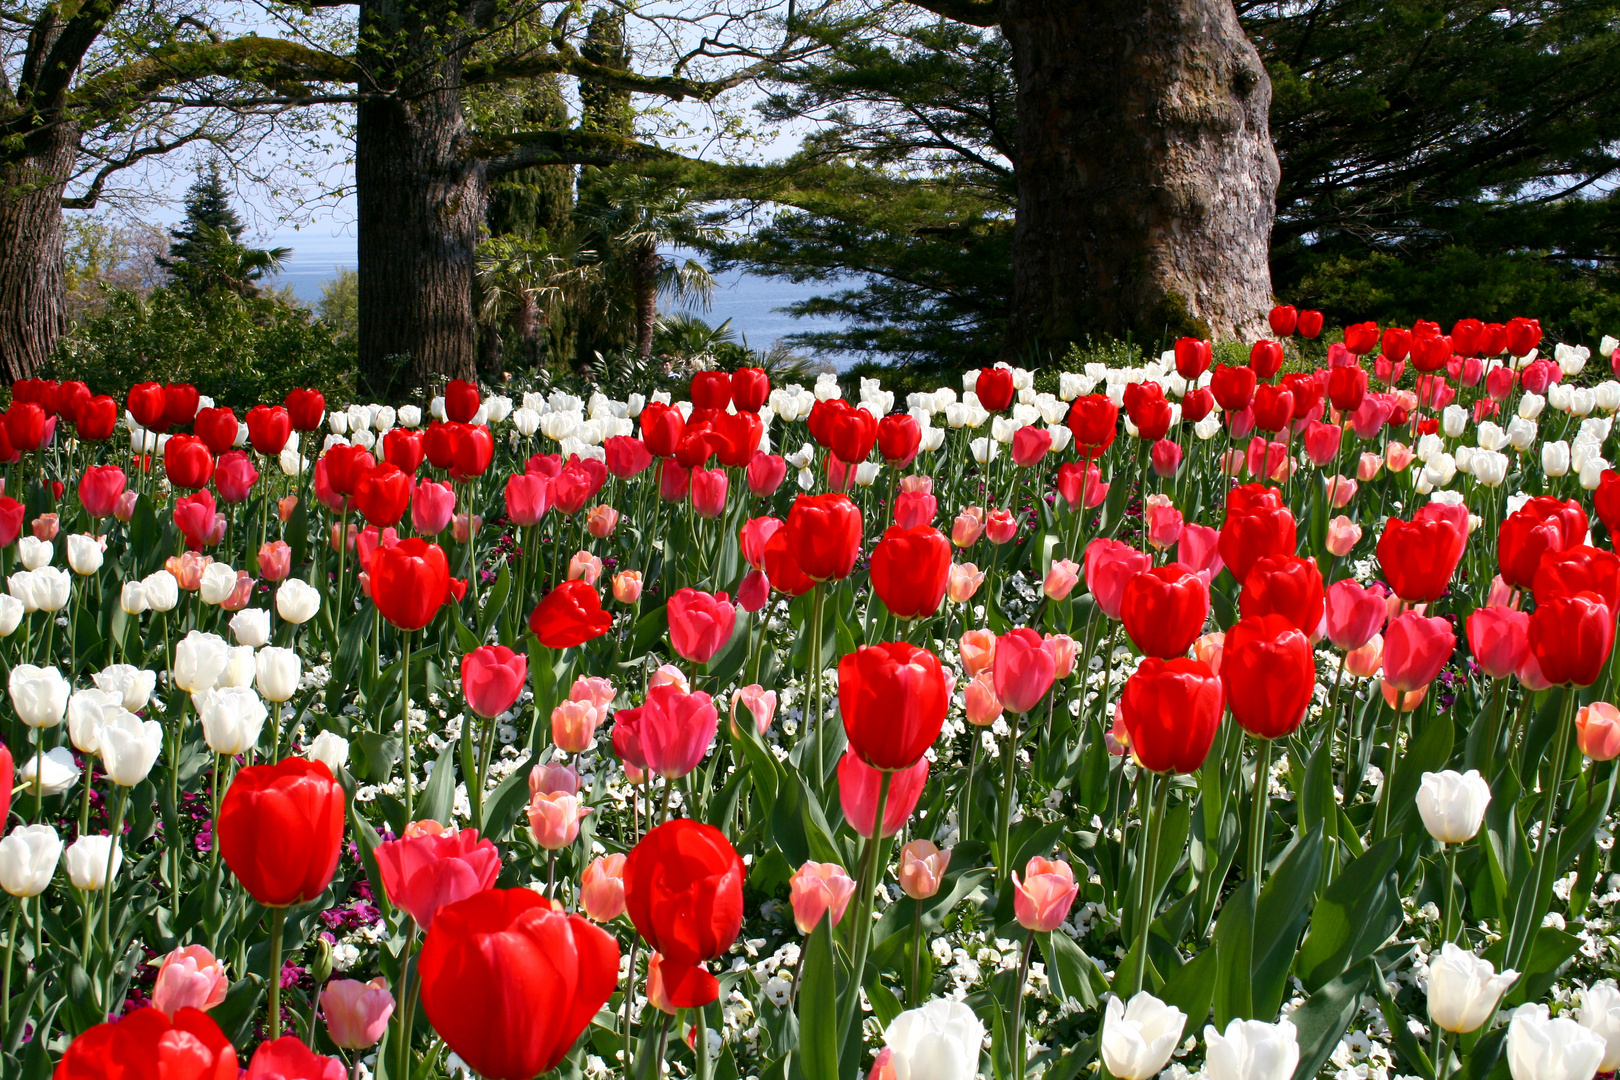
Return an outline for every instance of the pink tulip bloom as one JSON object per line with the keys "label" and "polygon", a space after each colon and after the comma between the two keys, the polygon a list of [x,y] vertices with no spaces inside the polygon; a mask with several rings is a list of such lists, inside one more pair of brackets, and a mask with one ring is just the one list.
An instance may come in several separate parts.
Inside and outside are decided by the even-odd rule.
{"label": "pink tulip bloom", "polygon": [[275,540],[264,543],[259,550],[257,560],[260,575],[265,581],[278,582],[285,579],[289,575],[291,547],[283,541]]}
{"label": "pink tulip bloom", "polygon": [[1173,506],[1169,497],[1161,494],[1154,494],[1145,498],[1143,511],[1147,529],[1147,538],[1150,545],[1162,551],[1177,543],[1184,530],[1185,524],[1182,512]]}
{"label": "pink tulip bloom", "polygon": [[551,477],[524,472],[510,476],[505,487],[505,504],[509,521],[516,526],[533,526],[543,518],[551,506]]}
{"label": "pink tulip bloom", "polygon": [[48,542],[54,540],[60,530],[60,520],[58,515],[54,513],[45,513],[36,517],[31,524],[32,535],[37,539]]}
{"label": "pink tulip bloom", "polygon": [[1246,467],[1246,457],[1244,451],[1233,447],[1223,452],[1219,459],[1219,469],[1223,475],[1232,476],[1238,476]]}
{"label": "pink tulip bloom", "polygon": [[950,848],[942,851],[930,840],[918,839],[904,845],[899,854],[898,881],[903,892],[908,896],[916,900],[928,899],[937,894],[949,865],[951,854]]}
{"label": "pink tulip bloom", "polygon": [[[127,490],[117,498],[113,508],[113,517],[122,522],[127,523],[131,521],[139,499],[139,493],[132,490]],[[293,499],[296,504],[296,497],[288,496]],[[291,516],[289,511],[287,516]],[[285,515],[282,520],[286,520]]]}
{"label": "pink tulip bloom", "polygon": [[567,570],[567,580],[582,580],[593,588],[599,579],[604,567],[601,558],[589,552],[581,550],[576,552],[571,558]]}
{"label": "pink tulip bloom", "polygon": [[424,931],[430,928],[434,915],[442,907],[492,887],[500,870],[500,855],[492,842],[481,838],[475,829],[427,831],[416,827],[425,823],[412,823],[403,838],[379,844],[374,852],[384,893],[392,904],[405,910]]}
{"label": "pink tulip bloom", "polygon": [[1177,561],[1188,567],[1208,585],[1225,565],[1218,552],[1219,531],[1211,527],[1194,524],[1185,524],[1177,543]]}
{"label": "pink tulip bloom", "polygon": [[605,539],[611,536],[615,530],[620,517],[619,511],[605,503],[590,508],[587,512],[586,527],[591,536],[600,539]]}
{"label": "pink tulip bloom", "polygon": [[230,986],[224,964],[202,945],[192,945],[175,949],[163,958],[151,995],[153,1006],[172,1016],[181,1008],[192,1008],[208,1011],[222,1003]]}
{"label": "pink tulip bloom", "polygon": [[1454,650],[1456,641],[1449,623],[1442,618],[1429,618],[1410,610],[1392,619],[1384,635],[1384,678],[1397,689],[1410,693],[1428,685],[1439,673]]}
{"label": "pink tulip bloom", "polygon": [[1349,554],[1359,542],[1363,534],[1363,529],[1346,515],[1338,515],[1329,521],[1325,542],[1326,549],[1336,557],[1343,557]]}
{"label": "pink tulip bloom", "polygon": [[1364,678],[1377,675],[1382,668],[1383,648],[1383,639],[1381,635],[1375,635],[1365,645],[1347,652],[1345,658],[1345,668],[1352,675]]}
{"label": "pink tulip bloom", "polygon": [[1217,631],[1202,635],[1193,643],[1192,650],[1195,658],[1208,666],[1212,674],[1219,675],[1224,648],[1224,632]]}
{"label": "pink tulip bloom", "polygon": [[672,664],[662,664],[652,675],[649,680],[648,689],[652,689],[662,685],[671,685],[676,686],[683,692],[690,692],[690,688],[687,678],[679,668]]}
{"label": "pink tulip bloom", "polygon": [[1513,674],[1521,664],[1529,648],[1528,634],[1530,614],[1502,606],[1487,605],[1475,609],[1467,618],[1465,628],[1470,650],[1483,671],[1492,678],[1504,678]]}
{"label": "pink tulip bloom", "polygon": [[627,856],[621,853],[599,856],[587,866],[581,878],[580,903],[588,918],[599,923],[609,922],[623,914],[626,908],[623,871]]}
{"label": "pink tulip bloom", "polygon": [[1046,596],[1055,601],[1066,600],[1079,580],[1079,565],[1068,559],[1053,560],[1043,583],[1043,590]]}
{"label": "pink tulip bloom", "polygon": [[779,455],[770,455],[757,451],[746,469],[746,480],[751,492],[755,495],[762,498],[771,496],[782,484],[786,475],[786,460]]}
{"label": "pink tulip bloom", "polygon": [[561,850],[571,845],[578,838],[579,822],[590,812],[590,808],[582,805],[578,795],[565,793],[538,793],[531,798],[528,814],[531,833],[536,844],[549,851]]}
{"label": "pink tulip bloom", "polygon": [[553,742],[561,752],[573,754],[583,753],[594,745],[596,729],[604,717],[602,712],[591,702],[570,700],[561,703],[554,708],[551,715],[551,726]]}
{"label": "pink tulip bloom", "polygon": [[1004,509],[990,511],[983,530],[993,544],[1002,545],[1015,539],[1019,527],[1018,520],[1010,510]]}
{"label": "pink tulip bloom", "polygon": [[1495,606],[1502,606],[1518,610],[1522,597],[1520,591],[1507,584],[1499,573],[1492,578],[1487,599],[1487,604]]}
{"label": "pink tulip bloom", "polygon": [[667,684],[651,688],[642,707],[621,710],[616,714],[612,737],[615,754],[638,768],[671,779],[682,778],[698,766],[714,741],[718,727],[718,713],[708,693],[687,693],[677,686]]}
{"label": "pink tulip bloom", "polygon": [[397,1005],[385,979],[379,977],[365,984],[357,980],[341,979],[329,981],[320,994],[320,1004],[329,1035],[336,1046],[356,1051],[378,1044]]}
{"label": "pink tulip bloom", "polygon": [[740,550],[744,558],[754,570],[765,570],[764,551],[769,539],[784,526],[786,522],[774,517],[765,516],[748,519],[739,531]]}
{"label": "pink tulip bloom", "polygon": [[1037,856],[1028,861],[1023,880],[1013,871],[1015,917],[1021,926],[1033,932],[1051,932],[1061,926],[1071,910],[1079,891],[1072,869],[1064,860],[1050,860]]}
{"label": "pink tulip bloom", "polygon": [[1153,445],[1150,451],[1150,463],[1155,474],[1162,478],[1170,478],[1175,476],[1182,462],[1183,452],[1179,444],[1169,439],[1159,439]]}
{"label": "pink tulip bloom", "polygon": [[1325,598],[1325,614],[1328,639],[1339,649],[1350,651],[1361,648],[1374,638],[1384,626],[1387,609],[1383,598],[1373,589],[1363,587],[1348,578],[1329,586]]}
{"label": "pink tulip bloom", "polygon": [[1073,672],[1077,658],[1077,645],[1071,636],[1061,634],[1047,634],[1043,640],[1043,646],[1054,657],[1054,679],[1065,679]]}
{"label": "pink tulip bloom", "polygon": [[961,636],[959,646],[963,673],[969,678],[973,678],[990,667],[994,659],[997,646],[997,638],[993,631],[986,629],[969,630]]}
{"label": "pink tulip bloom", "polygon": [[767,575],[762,570],[750,570],[738,585],[737,598],[737,606],[751,614],[756,613],[764,608],[769,601],[770,585]]}
{"label": "pink tulip bloom", "polygon": [[630,605],[637,603],[641,596],[643,585],[642,574],[638,571],[622,571],[614,576],[612,588],[614,599],[620,603]]}
{"label": "pink tulip bloom", "polygon": [[1342,444],[1343,429],[1336,425],[1312,421],[1307,424],[1304,434],[1304,444],[1306,456],[1317,466],[1325,466],[1333,462],[1338,455]]}
{"label": "pink tulip bloom", "polygon": [[725,470],[721,468],[709,469],[697,468],[691,471],[690,494],[694,512],[700,517],[711,519],[720,516],[725,510],[729,483]]}
{"label": "pink tulip bloom", "polygon": [[576,701],[587,701],[604,710],[613,703],[617,695],[617,691],[613,683],[606,678],[598,676],[579,676],[570,688],[569,699]]}
{"label": "pink tulip bloom", "polygon": [[1427,684],[1413,691],[1402,691],[1386,679],[1380,683],[1381,692],[1387,705],[1401,713],[1409,713],[1415,711],[1421,704],[1428,690]]}
{"label": "pink tulip bloom", "polygon": [[425,480],[417,484],[411,497],[412,526],[417,533],[426,536],[435,536],[440,533],[450,524],[456,502],[455,494],[451,484]]}
{"label": "pink tulip bloom", "polygon": [[1368,482],[1376,478],[1383,466],[1383,460],[1378,454],[1370,452],[1363,452],[1358,458],[1357,479],[1362,482]]}
{"label": "pink tulip bloom", "polygon": [[971,506],[962,511],[954,521],[951,532],[951,541],[959,548],[966,548],[975,543],[983,531],[986,518],[981,507]]}
{"label": "pink tulip bloom", "polygon": [[1100,609],[1111,619],[1119,620],[1124,589],[1129,580],[1153,565],[1151,556],[1119,541],[1099,537],[1088,544],[1084,555],[1085,576],[1088,588]]}
{"label": "pink tulip bloom", "polygon": [[901,528],[912,528],[931,524],[937,513],[937,499],[933,494],[917,491],[901,491],[896,497],[894,505],[894,514],[895,524]]}
{"label": "pink tulip bloom", "polygon": [[1533,651],[1527,650],[1524,659],[1515,675],[1525,690],[1530,691],[1540,691],[1549,689],[1552,685],[1546,678]]}
{"label": "pink tulip bloom", "polygon": [[1022,467],[1032,467],[1040,462],[1052,447],[1052,434],[1049,429],[1026,425],[1015,432],[1011,448],[1011,452],[1015,465]]}
{"label": "pink tulip bloom", "polygon": [[1055,678],[1055,661],[1038,632],[1028,628],[1013,629],[998,638],[993,668],[996,691],[1005,708],[1015,713],[1025,713],[1035,707],[1050,688]]}
{"label": "pink tulip bloom", "polygon": [[[858,835],[871,840],[875,822],[882,775],[881,771],[860,761],[852,749],[841,757],[837,770],[841,806],[846,820]],[[898,832],[914,811],[927,780],[929,769],[928,759],[924,757],[913,766],[893,773],[883,817],[883,836],[891,836]]]}
{"label": "pink tulip bloom", "polygon": [[1386,466],[1393,472],[1402,472],[1410,465],[1415,458],[1413,451],[1403,443],[1391,441],[1386,448]]}
{"label": "pink tulip bloom", "polygon": [[964,695],[966,718],[969,723],[978,727],[988,727],[1001,717],[1003,712],[1002,704],[995,692],[992,672],[982,671],[967,682],[964,688]]}
{"label": "pink tulip bloom", "polygon": [[810,934],[822,920],[830,911],[832,924],[835,928],[841,920],[855,891],[856,883],[843,868],[834,863],[820,863],[808,860],[790,877],[790,900],[796,925],[802,934]]}
{"label": "pink tulip bloom", "polygon": [[712,594],[688,587],[677,591],[667,602],[667,615],[671,647],[683,658],[694,663],[708,663],[729,643],[736,625],[736,608],[725,591]]}
{"label": "pink tulip bloom", "polygon": [[504,646],[483,646],[464,655],[461,670],[463,694],[471,710],[481,717],[492,718],[509,709],[517,699],[527,678],[527,657]]}
{"label": "pink tulip bloom", "polygon": [[758,735],[762,737],[769,731],[778,703],[778,694],[773,690],[766,690],[758,684],[751,684],[740,689],[732,694],[730,705],[730,728],[734,738],[739,736],[737,721],[739,704],[746,710],[753,720]]}
{"label": "pink tulip bloom", "polygon": [[578,794],[581,788],[581,783],[578,773],[572,766],[556,762],[549,762],[535,766],[528,775],[527,784],[531,798],[538,794]]}
{"label": "pink tulip bloom", "polygon": [[1595,702],[1577,710],[1576,729],[1577,744],[1584,755],[1594,761],[1609,761],[1620,755],[1620,709],[1607,702]]}
{"label": "pink tulip bloom", "polygon": [[986,574],[973,563],[953,563],[949,569],[947,577],[947,596],[953,603],[964,604],[973,597],[984,580]]}
{"label": "pink tulip bloom", "polygon": [[1325,480],[1325,487],[1330,503],[1334,508],[1342,509],[1348,506],[1357,492],[1359,485],[1355,479],[1340,475],[1336,475]]}

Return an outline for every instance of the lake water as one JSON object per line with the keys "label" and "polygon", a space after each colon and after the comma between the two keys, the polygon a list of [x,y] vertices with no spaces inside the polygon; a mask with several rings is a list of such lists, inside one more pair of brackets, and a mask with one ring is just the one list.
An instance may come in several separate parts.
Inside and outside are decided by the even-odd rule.
{"label": "lake water", "polygon": [[[839,327],[841,320],[822,318],[795,319],[778,310],[799,300],[849,287],[845,284],[801,284],[734,271],[721,275],[709,311],[696,313],[715,327],[729,319],[733,330],[753,348],[764,349],[790,333]],[[272,236],[265,246],[283,246],[294,250],[277,282],[291,285],[297,298],[312,305],[320,298],[322,286],[344,269],[357,268],[356,243],[352,236],[335,236],[313,231]],[[852,357],[831,357],[843,368],[853,361]]]}

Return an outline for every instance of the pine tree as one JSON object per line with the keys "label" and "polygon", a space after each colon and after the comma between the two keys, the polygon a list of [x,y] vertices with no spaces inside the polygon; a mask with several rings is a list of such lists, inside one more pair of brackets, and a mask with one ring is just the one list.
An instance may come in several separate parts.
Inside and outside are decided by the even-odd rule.
{"label": "pine tree", "polygon": [[258,282],[277,272],[292,250],[287,248],[255,249],[240,242],[246,228],[231,203],[217,160],[201,168],[185,199],[186,214],[182,222],[170,232],[169,255],[158,259],[178,287],[199,298],[217,290],[231,291],[247,299],[259,296]]}

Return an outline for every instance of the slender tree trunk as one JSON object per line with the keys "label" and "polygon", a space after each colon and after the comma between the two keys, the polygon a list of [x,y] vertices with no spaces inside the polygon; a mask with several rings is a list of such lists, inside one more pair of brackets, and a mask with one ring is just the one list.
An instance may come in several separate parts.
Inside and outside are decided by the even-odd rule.
{"label": "slender tree trunk", "polygon": [[65,323],[65,274],[61,198],[78,149],[78,131],[63,123],[46,129],[29,140],[28,155],[15,165],[0,169],[0,378],[7,383],[32,376],[52,354]]}
{"label": "slender tree trunk", "polygon": [[1268,128],[1270,81],[1228,0],[1001,0],[1002,30],[1012,46],[1018,110],[1018,209],[1014,235],[1010,350],[1019,355],[1057,350],[1089,332],[1132,333],[1146,342],[1185,335],[1228,337],[1260,333],[1271,296],[1268,249],[1279,169]]}
{"label": "slender tree trunk", "polygon": [[644,361],[651,356],[657,317],[657,281],[663,258],[652,243],[644,243],[634,255],[634,288],[636,311],[637,345],[638,354]]}
{"label": "slender tree trunk", "polygon": [[[483,162],[466,151],[467,134],[459,80],[462,52],[443,48],[449,32],[423,24],[424,8],[393,0],[366,0],[361,6],[361,57],[378,86],[392,94],[363,99],[357,110],[356,147],[359,372],[362,391],[384,399],[444,378],[475,378],[477,338],[472,292],[476,248],[487,190]],[[440,58],[432,65],[415,66],[416,58],[437,53]]]}

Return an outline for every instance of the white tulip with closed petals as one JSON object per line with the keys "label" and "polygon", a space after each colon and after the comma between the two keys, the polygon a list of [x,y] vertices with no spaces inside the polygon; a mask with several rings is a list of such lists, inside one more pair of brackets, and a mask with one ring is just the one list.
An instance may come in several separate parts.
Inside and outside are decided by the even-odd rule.
{"label": "white tulip with closed petals", "polygon": [[1433,837],[1443,843],[1463,843],[1473,838],[1478,832],[1491,799],[1490,787],[1477,770],[1460,773],[1453,770],[1423,773],[1416,797],[1417,808],[1425,826]]}
{"label": "white tulip with closed petals", "polygon": [[18,717],[25,725],[36,729],[54,727],[64,719],[70,692],[69,683],[56,667],[40,667],[30,664],[20,664],[12,668],[7,686],[12,705]]}
{"label": "white tulip with closed petals", "polygon": [[1548,1007],[1543,1004],[1524,1004],[1514,1011],[1506,1040],[1506,1051],[1512,1080],[1592,1080],[1607,1052],[1606,1041],[1575,1021],[1566,1017],[1550,1018]]}
{"label": "white tulip with closed petals", "polygon": [[1498,975],[1490,962],[1447,941],[1438,954],[1430,957],[1428,976],[1428,1008],[1430,1016],[1439,1027],[1456,1035],[1475,1031],[1492,1018],[1502,996],[1519,976],[1509,968]]}
{"label": "white tulip with closed petals", "polygon": [[1181,1039],[1187,1018],[1183,1012],[1146,992],[1140,992],[1133,996],[1128,1006],[1116,995],[1107,1002],[1100,1043],[1102,1057],[1110,1073],[1118,1080],[1151,1080],[1164,1068]]}
{"label": "white tulip with closed petals", "polygon": [[895,1080],[975,1080],[985,1028],[971,1008],[961,1002],[949,999],[935,999],[921,1007],[903,1012],[884,1031],[884,1043],[890,1050]]}
{"label": "white tulip with closed petals", "polygon": [[0,888],[13,897],[25,898],[37,896],[49,887],[62,854],[63,844],[54,829],[46,825],[35,824],[16,827],[0,841]]}
{"label": "white tulip with closed petals", "polygon": [[156,762],[162,743],[162,726],[155,721],[142,721],[132,714],[126,713],[103,726],[100,735],[100,753],[104,770],[111,781],[119,786],[132,787],[144,780]]}
{"label": "white tulip with closed petals", "polygon": [[1210,1025],[1205,1027],[1206,1055],[1206,1072],[1210,1080],[1291,1080],[1300,1059],[1295,1026],[1287,1019],[1274,1024],[1254,1020],[1233,1019],[1223,1034]]}

